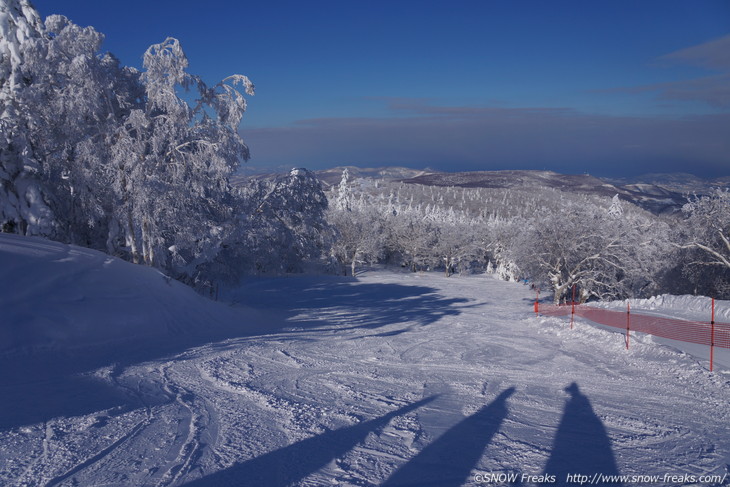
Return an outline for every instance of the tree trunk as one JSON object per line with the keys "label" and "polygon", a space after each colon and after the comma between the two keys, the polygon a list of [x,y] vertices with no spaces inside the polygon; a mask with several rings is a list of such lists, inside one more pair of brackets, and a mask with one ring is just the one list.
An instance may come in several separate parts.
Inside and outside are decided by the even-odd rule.
{"label": "tree trunk", "polygon": [[554,304],[556,305],[560,304],[560,300],[564,293],[569,287],[567,283],[559,284],[555,281],[553,285],[554,291]]}
{"label": "tree trunk", "polygon": [[149,222],[146,220],[144,220],[142,226],[142,247],[144,263],[151,266],[152,265],[151,240],[149,229]]}
{"label": "tree trunk", "polygon": [[131,212],[128,212],[127,231],[126,241],[130,248],[133,263],[138,264],[140,263],[139,252],[137,245],[132,217]]}

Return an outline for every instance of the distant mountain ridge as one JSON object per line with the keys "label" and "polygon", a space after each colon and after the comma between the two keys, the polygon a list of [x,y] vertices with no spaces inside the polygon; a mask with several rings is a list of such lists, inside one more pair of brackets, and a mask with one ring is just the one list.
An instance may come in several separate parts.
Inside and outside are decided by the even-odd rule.
{"label": "distant mountain ridge", "polygon": [[[420,169],[393,166],[389,167],[363,168],[354,166],[339,166],[314,172],[326,188],[338,185],[346,168],[352,179],[379,180],[431,186],[448,186],[474,188],[553,188],[557,190],[572,193],[594,194],[611,197],[618,194],[620,198],[656,214],[672,214],[680,211],[690,195],[706,195],[715,188],[730,188],[730,176],[711,179],[705,179],[686,173],[653,173],[634,177],[618,178],[602,178],[586,174],[572,175],[543,170],[518,170],[451,172],[436,171],[428,168]],[[241,184],[249,178],[267,178],[280,173],[273,169],[271,174],[239,174],[233,178],[233,184]]]}
{"label": "distant mountain ridge", "polygon": [[730,176],[721,177],[710,179],[704,179],[688,173],[652,173],[630,178],[602,178],[606,181],[621,185],[629,185],[646,184],[663,187],[673,191],[685,194],[690,194],[694,193],[703,194],[716,187],[722,188],[726,188],[730,187]]}
{"label": "distant mountain ridge", "polygon": [[352,179],[362,178],[373,179],[378,179],[394,181],[401,181],[419,177],[431,174],[448,174],[434,171],[427,169],[420,170],[402,167],[393,167],[363,168],[352,166],[340,166],[330,169],[314,171],[320,180],[328,186],[338,185],[341,180],[343,171],[347,169]]}
{"label": "distant mountain ridge", "polygon": [[442,186],[502,188],[553,188],[563,192],[593,194],[611,197],[618,194],[620,198],[633,203],[655,214],[673,213],[679,211],[687,199],[684,194],[666,187],[652,184],[614,184],[606,180],[588,175],[568,175],[547,171],[530,171],[509,170],[505,171],[481,171],[475,172],[430,174],[402,180],[406,183]]}
{"label": "distant mountain ridge", "polygon": [[[655,214],[669,214],[678,212],[687,201],[687,196],[692,194],[705,195],[715,187],[730,187],[730,176],[710,180],[683,173],[650,174],[631,178],[601,178],[588,175],[568,175],[550,171],[528,170],[479,171],[465,172],[439,172],[428,169],[420,170],[398,167],[372,168],[362,168],[347,166],[348,172],[353,179],[378,179],[430,186],[441,186],[497,188],[552,188],[566,192],[592,194],[607,196],[619,195],[621,199],[631,202]],[[337,167],[314,172],[326,186],[336,185],[340,180],[345,167]]]}

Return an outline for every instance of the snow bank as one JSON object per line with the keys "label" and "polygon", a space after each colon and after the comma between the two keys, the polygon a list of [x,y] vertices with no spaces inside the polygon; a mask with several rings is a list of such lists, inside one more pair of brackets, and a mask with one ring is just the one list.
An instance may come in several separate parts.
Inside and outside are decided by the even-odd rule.
{"label": "snow bank", "polygon": [[[96,251],[34,237],[0,234],[0,314],[0,352],[39,350],[65,350],[102,344],[113,345],[124,343],[139,346],[150,340],[170,340],[201,331],[210,332],[211,326],[232,321],[230,308],[202,297],[188,287],[151,268],[132,264]],[[236,321],[240,323],[240,309]]]}
{"label": "snow bank", "polygon": [[[646,311],[659,312],[680,318],[709,321],[711,313],[711,298],[703,296],[681,295],[673,295],[666,294],[643,299],[629,299],[632,311]],[[715,300],[715,319],[719,322],[730,322],[730,301],[724,300]],[[621,301],[587,303],[591,306],[600,308],[613,309],[626,309],[626,300]]]}

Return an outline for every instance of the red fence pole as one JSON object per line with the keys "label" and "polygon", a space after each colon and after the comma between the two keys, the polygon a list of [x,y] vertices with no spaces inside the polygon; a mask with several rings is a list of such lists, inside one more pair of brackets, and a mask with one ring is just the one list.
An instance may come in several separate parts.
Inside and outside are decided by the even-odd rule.
{"label": "red fence pole", "polygon": [[627,311],[626,332],[626,347],[627,351],[629,349],[630,341],[630,303],[627,299]]}
{"label": "red fence pole", "polygon": [[536,288],[536,299],[534,305],[534,311],[536,315],[536,317],[539,313],[539,288]]}
{"label": "red fence pole", "polygon": [[572,304],[571,313],[571,319],[570,326],[571,330],[573,329],[573,325],[575,312],[575,292],[576,288],[575,283],[572,288],[572,297],[571,306]]}
{"label": "red fence pole", "polygon": [[715,299],[713,296],[711,303],[711,326],[710,349],[710,371],[713,371],[714,352],[715,318]]}

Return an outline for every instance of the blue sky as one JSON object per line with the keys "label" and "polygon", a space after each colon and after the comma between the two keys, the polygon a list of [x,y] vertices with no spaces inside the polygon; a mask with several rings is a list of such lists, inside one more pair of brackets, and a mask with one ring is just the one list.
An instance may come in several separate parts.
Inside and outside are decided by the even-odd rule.
{"label": "blue sky", "polygon": [[371,167],[393,165],[450,170],[541,169],[601,175],[629,175],[650,172],[680,171],[713,176],[730,175],[730,4],[727,0],[557,1],[372,1],[242,2],[166,0],[121,2],[34,0],[42,16],[60,12],[79,25],[92,25],[107,36],[104,48],[118,56],[124,64],[140,67],[144,49],[170,35],[179,39],[190,60],[190,71],[213,83],[234,72],[249,76],[257,86],[241,129],[253,155],[249,165],[256,167],[302,166],[316,169],[347,164]]}

